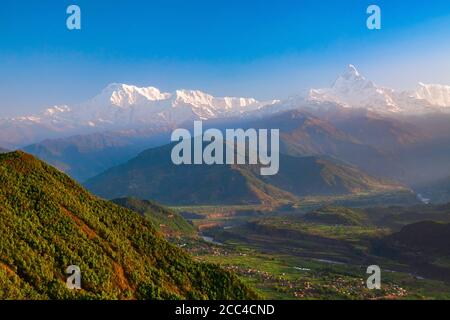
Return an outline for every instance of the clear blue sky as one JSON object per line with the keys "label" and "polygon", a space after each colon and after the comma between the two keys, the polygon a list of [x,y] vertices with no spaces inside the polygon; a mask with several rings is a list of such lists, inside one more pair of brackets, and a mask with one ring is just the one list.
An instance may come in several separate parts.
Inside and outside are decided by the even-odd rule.
{"label": "clear blue sky", "polygon": [[[94,95],[110,82],[121,82],[139,85],[152,85],[168,91],[178,88],[200,89],[216,95],[254,96],[261,99],[286,97],[311,87],[328,86],[349,63],[355,64],[364,74],[381,84],[398,88],[413,88],[417,81],[450,84],[450,0],[417,1],[395,0],[277,0],[129,0],[125,1],[111,0],[32,0],[1,0],[0,12],[0,117],[39,110],[48,105],[81,102]],[[80,5],[82,12],[82,31],[68,31],[65,25],[66,9],[70,3]],[[382,31],[369,31],[366,27],[366,7],[373,2],[382,8]]]}

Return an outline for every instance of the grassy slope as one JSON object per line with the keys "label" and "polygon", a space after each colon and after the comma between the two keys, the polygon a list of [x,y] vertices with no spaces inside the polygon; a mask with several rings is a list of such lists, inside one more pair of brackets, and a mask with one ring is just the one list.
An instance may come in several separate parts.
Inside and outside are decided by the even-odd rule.
{"label": "grassy slope", "polygon": [[360,226],[368,223],[368,218],[362,210],[346,208],[334,207],[325,207],[308,213],[303,217],[307,221],[321,223],[326,225],[330,224],[335,225]]}
{"label": "grassy slope", "polygon": [[[37,298],[42,299],[76,299],[80,298],[141,299],[188,298],[201,299],[234,299],[255,297],[234,275],[214,265],[195,262],[189,255],[162,239],[150,222],[138,214],[109,202],[94,197],[65,175],[27,154],[15,152],[0,155],[0,288],[0,298],[21,299]],[[81,266],[83,290],[77,292],[66,289],[64,272],[66,267],[73,264]]]}
{"label": "grassy slope", "polygon": [[116,204],[134,211],[146,217],[154,224],[155,228],[169,236],[187,236],[194,235],[195,233],[194,227],[185,220],[181,215],[174,211],[159,205],[154,202],[146,200],[142,200],[134,198],[118,198],[111,201]]}

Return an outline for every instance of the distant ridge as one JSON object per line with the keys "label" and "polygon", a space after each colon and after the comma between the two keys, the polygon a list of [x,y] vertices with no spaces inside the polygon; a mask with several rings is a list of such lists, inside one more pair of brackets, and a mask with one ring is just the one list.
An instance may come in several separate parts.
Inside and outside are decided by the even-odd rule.
{"label": "distant ridge", "polygon": [[86,187],[100,196],[110,199],[121,197],[135,197],[143,199],[153,199],[164,204],[178,205],[197,204],[256,204],[261,203],[270,204],[295,201],[299,197],[316,195],[342,195],[363,192],[369,192],[403,190],[401,186],[374,178],[354,167],[318,157],[294,157],[280,153],[280,170],[278,174],[273,176],[261,176],[259,165],[183,165],[177,166],[172,163],[170,156],[173,144],[147,150],[126,163],[110,169],[86,182]]}

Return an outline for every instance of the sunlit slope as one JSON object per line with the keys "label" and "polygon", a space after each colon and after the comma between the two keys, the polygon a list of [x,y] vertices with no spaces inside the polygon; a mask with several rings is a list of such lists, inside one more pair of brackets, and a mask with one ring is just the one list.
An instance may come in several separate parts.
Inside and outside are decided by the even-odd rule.
{"label": "sunlit slope", "polygon": [[[253,294],[231,274],[215,266],[196,262],[186,253],[165,241],[148,220],[138,214],[109,202],[104,201],[93,196],[64,174],[29,155],[21,152],[0,155],[0,288],[0,298],[21,299],[76,299],[80,298],[143,299],[191,298],[198,299],[233,299],[252,298]],[[71,291],[66,288],[65,270],[70,265],[78,265],[82,272],[82,291]]]}

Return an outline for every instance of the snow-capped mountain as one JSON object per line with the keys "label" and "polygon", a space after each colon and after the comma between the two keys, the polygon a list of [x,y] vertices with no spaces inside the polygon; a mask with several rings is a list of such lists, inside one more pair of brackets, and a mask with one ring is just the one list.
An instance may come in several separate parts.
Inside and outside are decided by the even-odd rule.
{"label": "snow-capped mountain", "polygon": [[[139,87],[123,84],[110,84],[100,94],[87,102],[72,108],[64,108],[64,113],[68,121],[75,121],[79,124],[95,127],[109,126],[124,127],[140,125],[157,125],[178,124],[188,120],[199,119],[203,120],[234,116],[258,109],[263,106],[275,102],[271,101],[260,102],[252,98],[244,98],[228,97],[218,98],[198,90],[177,90],[172,93],[162,92],[158,89],[153,87]],[[55,112],[59,117],[62,113]]]}
{"label": "snow-capped mountain", "polygon": [[348,69],[343,75],[339,76],[331,88],[319,89],[311,89],[307,98],[308,101],[324,102],[333,102],[347,108],[362,108],[379,113],[386,114],[423,113],[441,111],[445,111],[441,107],[450,106],[450,87],[438,85],[428,85],[420,84],[418,89],[414,92],[406,91],[397,91],[393,89],[379,86],[364,77],[353,65],[349,65]]}
{"label": "snow-capped mountain", "polygon": [[252,98],[224,97],[216,97],[198,90],[177,90],[173,92],[163,92],[154,87],[140,87],[123,84],[110,84],[95,97],[78,105],[63,105],[50,107],[39,114],[8,119],[0,119],[0,145],[11,148],[36,142],[44,139],[109,130],[149,128],[155,129],[175,127],[187,121],[217,119],[233,117],[250,117],[266,116],[277,112],[295,109],[304,109],[314,113],[334,110],[338,108],[368,110],[382,115],[393,116],[408,114],[422,114],[436,112],[450,112],[450,86],[419,84],[416,91],[400,91],[380,86],[365,78],[353,65],[349,65],[345,73],[339,76],[330,88],[312,89],[304,95],[290,98],[285,100],[258,101]]}
{"label": "snow-capped mountain", "polygon": [[402,110],[398,103],[397,103],[394,90],[377,86],[371,81],[362,76],[353,65],[349,65],[348,69],[343,75],[339,76],[331,88],[321,89],[311,89],[308,98],[311,101],[328,102],[332,102],[343,105],[345,107],[350,107],[365,108],[383,112],[398,112]]}
{"label": "snow-capped mountain", "polygon": [[427,84],[419,83],[419,85],[415,92],[413,96],[418,99],[422,99],[427,101],[431,104],[436,106],[445,107],[450,107],[450,86],[435,84]]}
{"label": "snow-capped mountain", "polygon": [[26,143],[31,143],[46,138],[83,133],[87,131],[112,130],[125,128],[154,127],[170,127],[192,120],[205,120],[238,116],[244,113],[250,112],[278,101],[267,101],[261,102],[251,98],[227,97],[216,97],[198,90],[177,90],[171,93],[163,92],[153,87],[140,87],[123,84],[110,84],[98,95],[86,102],[78,105],[69,106],[65,105],[51,107],[38,114],[8,119],[0,119],[0,129],[2,133],[0,141],[5,146],[12,147]]}

